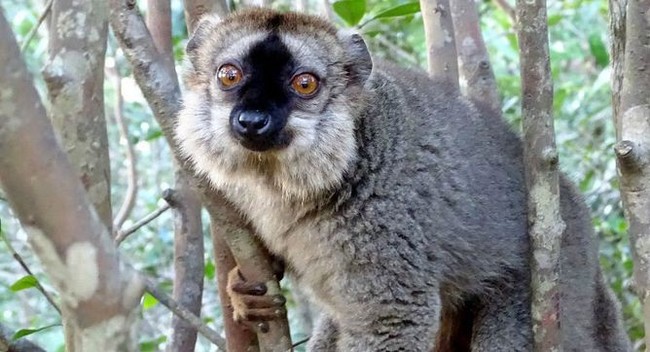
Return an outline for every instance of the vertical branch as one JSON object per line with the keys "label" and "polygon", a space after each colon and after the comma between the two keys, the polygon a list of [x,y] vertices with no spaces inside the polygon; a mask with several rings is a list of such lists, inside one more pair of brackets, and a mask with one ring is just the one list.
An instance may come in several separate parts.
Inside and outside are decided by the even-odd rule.
{"label": "vertical branch", "polygon": [[609,0],[609,18],[610,40],[610,54],[612,66],[611,78],[612,82],[612,105],[614,120],[618,136],[620,129],[619,123],[620,119],[621,90],[622,90],[624,74],[623,73],[626,35],[625,30],[627,0]]}
{"label": "vertical branch", "polygon": [[123,109],[122,79],[117,66],[116,57],[111,67],[107,67],[107,71],[114,81],[115,91],[114,114],[114,118],[119,130],[120,139],[124,141],[126,149],[127,173],[127,188],[125,197],[113,220],[113,229],[115,234],[119,233],[121,227],[128,217],[134,207],[138,189],[137,182],[138,178],[136,164],[136,157],[133,145],[129,139],[128,130],[128,125],[124,118]]}
{"label": "vertical branch", "polygon": [[[201,205],[198,197],[189,184],[188,175],[179,167],[175,165],[175,191],[167,195],[166,199],[174,211],[174,270],[175,274],[173,292],[173,297],[179,304],[198,316],[200,314],[203,288],[204,248],[202,232]],[[171,18],[171,0],[147,0],[148,8],[146,23],[160,57],[168,67],[169,71],[175,73],[173,55]],[[170,342],[167,346],[167,351],[194,352],[198,331],[175,314],[172,319],[172,334]]]}
{"label": "vertical branch", "polygon": [[233,311],[227,291],[228,277],[228,273],[237,265],[224,238],[224,231],[228,231],[228,228],[222,228],[223,224],[218,221],[220,220],[212,218],[211,221],[211,229],[213,241],[213,245],[214,259],[216,263],[218,291],[221,303],[225,333],[227,342],[227,351],[254,351],[259,349],[256,333],[248,329],[242,324],[236,323],[233,318]]}
{"label": "vertical branch", "polygon": [[50,279],[60,294],[66,338],[67,351],[135,351],[137,347],[137,331],[132,328],[138,315],[138,304],[144,288],[142,280],[119,259],[106,227],[99,219],[71,163],[59,145],[31,77],[20,57],[19,50],[8,24],[0,12],[0,82],[1,86],[13,88],[0,92],[0,183],[29,237],[30,242]]}
{"label": "vertical branch", "polygon": [[451,5],[451,12],[453,20],[456,47],[458,55],[459,67],[459,78],[466,91],[466,95],[475,101],[483,103],[494,111],[501,111],[501,103],[494,73],[481,31],[477,5],[474,0],[452,0]]}
{"label": "vertical branch", "polygon": [[[650,344],[650,281],[648,277],[650,273],[650,235],[647,230],[650,226],[650,95],[650,73],[647,66],[650,61],[650,17],[650,0],[627,0],[627,13],[625,13],[625,1],[610,1],[610,2],[612,16],[613,42],[613,59],[625,61],[614,62],[614,75],[613,83],[614,105],[618,104],[616,93],[620,93],[620,107],[615,110],[615,123],[617,131],[617,143],[615,147],[620,180],[621,195],[626,218],[629,225],[628,229],[634,261],[634,269],[635,289],[642,303],[645,326],[645,339],[646,349]],[[624,50],[624,54],[619,51]]]}
{"label": "vertical branch", "polygon": [[[264,282],[267,287],[267,295],[276,295],[281,294],[280,286],[271,267],[267,252],[255,237],[251,236],[251,231],[242,221],[236,210],[225,205],[226,200],[219,196],[218,198],[211,198],[211,202],[205,204],[213,224],[212,232],[218,232],[232,252],[239,270],[246,279],[255,282]],[[257,331],[257,335],[261,352],[290,351],[292,346],[290,338],[289,325],[285,315],[284,319],[279,319],[269,322],[269,328],[268,332]]]}
{"label": "vertical branch", "polygon": [[110,231],[112,224],[112,214],[110,198],[110,163],[108,151],[108,141],[104,111],[103,87],[104,81],[104,61],[107,39],[107,5],[103,0],[88,1],[58,0],[53,3],[49,35],[49,58],[43,72],[51,104],[50,117],[73,164],[100,218]]}
{"label": "vertical branch", "polygon": [[458,89],[458,67],[456,49],[454,39],[454,31],[449,4],[449,0],[420,0],[421,11],[423,18],[425,33],[428,58],[428,65],[429,73],[432,77],[441,79],[447,81]]}
{"label": "vertical branch", "polygon": [[188,30],[190,34],[202,16],[209,13],[214,13],[223,19],[230,11],[228,3],[228,0],[183,0],[184,5],[185,17]]}
{"label": "vertical branch", "polygon": [[560,351],[559,290],[559,257],[561,237],[565,227],[561,217],[558,166],[558,156],[556,148],[552,114],[553,92],[550,69],[546,7],[546,0],[517,0],[517,17],[519,21],[518,35],[520,46],[522,93],[522,107],[524,142],[524,161],[528,195],[528,229],[531,240],[532,252],[531,264],[532,312],[535,351]]}

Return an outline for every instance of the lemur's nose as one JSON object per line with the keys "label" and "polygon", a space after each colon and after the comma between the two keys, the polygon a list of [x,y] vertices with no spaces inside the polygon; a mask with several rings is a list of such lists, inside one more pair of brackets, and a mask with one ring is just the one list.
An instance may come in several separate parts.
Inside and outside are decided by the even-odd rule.
{"label": "lemur's nose", "polygon": [[239,115],[235,124],[235,131],[243,136],[261,136],[265,134],[269,129],[270,116],[266,113],[254,111],[242,111]]}

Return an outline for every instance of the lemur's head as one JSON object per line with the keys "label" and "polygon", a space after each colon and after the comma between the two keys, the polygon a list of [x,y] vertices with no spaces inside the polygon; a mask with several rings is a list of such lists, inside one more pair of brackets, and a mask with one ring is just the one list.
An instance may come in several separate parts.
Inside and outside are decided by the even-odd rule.
{"label": "lemur's head", "polygon": [[337,185],[356,156],[355,125],[355,109],[361,96],[362,88],[372,69],[372,62],[365,43],[359,35],[341,32],[319,17],[293,13],[280,13],[260,8],[236,13],[222,20],[212,17],[202,19],[187,45],[187,62],[184,77],[185,86],[184,107],[179,117],[176,136],[185,155],[193,161],[198,171],[206,174],[216,187],[224,187],[246,177],[264,178],[288,197],[305,198]]}

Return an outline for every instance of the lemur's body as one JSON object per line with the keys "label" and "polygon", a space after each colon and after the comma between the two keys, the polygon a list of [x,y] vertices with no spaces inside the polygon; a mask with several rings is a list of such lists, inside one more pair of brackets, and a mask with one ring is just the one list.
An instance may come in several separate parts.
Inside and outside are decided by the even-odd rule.
{"label": "lemur's body", "polygon": [[[191,66],[186,75],[187,92],[184,110],[179,118],[177,138],[199,172],[206,174],[253,226],[270,251],[284,259],[291,274],[309,291],[325,315],[310,344],[311,351],[425,351],[436,350],[523,351],[531,350],[531,331],[526,203],[521,144],[497,114],[479,110],[441,82],[431,81],[425,73],[372,62],[361,37],[341,34],[323,20],[308,16],[256,10],[233,15],[222,22],[204,20],[187,48]],[[567,226],[562,245],[561,315],[564,351],[629,351],[629,344],[622,329],[616,306],[599,270],[596,242],[587,210],[572,186],[561,178],[562,213]],[[471,333],[470,342],[458,336]]]}

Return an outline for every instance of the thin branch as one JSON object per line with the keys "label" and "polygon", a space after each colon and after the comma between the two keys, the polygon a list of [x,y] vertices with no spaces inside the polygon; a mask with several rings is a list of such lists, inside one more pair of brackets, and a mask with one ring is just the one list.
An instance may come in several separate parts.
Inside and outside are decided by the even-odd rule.
{"label": "thin branch", "polygon": [[53,0],[48,0],[43,11],[39,17],[36,24],[34,26],[29,32],[26,36],[20,48],[20,52],[24,52],[31,41],[35,35],[41,25],[51,11]]}
{"label": "thin branch", "polygon": [[129,139],[128,128],[123,115],[123,96],[121,83],[122,78],[117,67],[117,58],[115,57],[114,64],[106,67],[107,73],[113,77],[115,88],[114,117],[117,124],[120,136],[120,140],[124,142],[126,147],[127,174],[127,188],[125,197],[114,219],[113,224],[114,231],[118,234],[123,224],[129,216],[134,206],[137,193],[137,178],[136,157],[133,145]]}
{"label": "thin branch", "polygon": [[450,0],[420,0],[421,11],[423,19],[428,59],[428,69],[431,76],[447,82],[457,88],[459,87],[458,76],[458,67],[456,50],[454,38],[454,31],[449,3]]}
{"label": "thin branch", "polygon": [[509,0],[494,0],[494,1],[498,7],[502,9],[511,19],[515,24],[517,17],[515,8],[507,1]]}
{"label": "thin branch", "polygon": [[553,87],[551,75],[548,41],[547,12],[545,0],[517,0],[518,36],[520,49],[522,99],[522,123],[524,139],[524,162],[525,176],[528,193],[528,229],[531,245],[531,306],[534,336],[534,351],[561,351],[560,320],[560,291],[559,287],[560,253],[561,238],[566,226],[561,216],[558,165],[558,154],[556,148],[553,115]]}
{"label": "thin branch", "polygon": [[495,112],[501,112],[501,102],[495,77],[480,27],[480,20],[477,5],[474,0],[452,0],[451,9],[454,27],[455,39],[459,65],[459,80],[466,95],[474,101],[483,103]]}
{"label": "thin branch", "polygon": [[123,231],[119,231],[115,237],[115,241],[118,246],[130,235],[149,223],[155,219],[167,210],[171,208],[169,204],[165,204],[160,207],[143,218],[137,222],[132,226]]}
{"label": "thin branch", "polygon": [[[15,260],[16,260],[27,274],[35,277],[35,276],[21,256],[15,249],[7,237],[0,231],[0,236]],[[37,290],[39,290],[54,309],[61,315],[61,311],[59,307],[51,296],[38,280],[35,281]]]}
{"label": "thin branch", "polygon": [[211,342],[218,347],[219,350],[226,351],[226,343],[219,333],[206,325],[201,320],[201,319],[187,309],[183,307],[162,291],[155,285],[149,281],[146,284],[146,291],[150,294],[177,316],[180,317],[197,330],[202,335]]}

